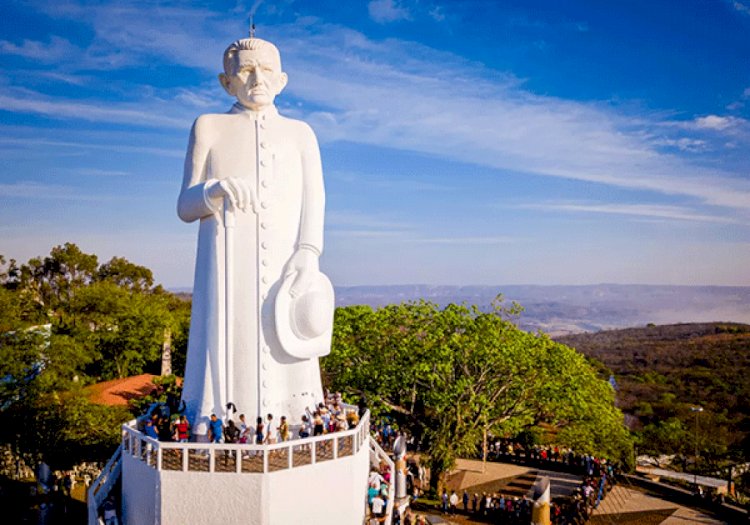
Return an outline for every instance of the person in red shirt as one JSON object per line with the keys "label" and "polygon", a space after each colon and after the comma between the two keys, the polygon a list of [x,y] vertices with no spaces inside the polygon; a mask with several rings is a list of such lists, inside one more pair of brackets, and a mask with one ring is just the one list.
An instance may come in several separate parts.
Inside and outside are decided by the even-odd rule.
{"label": "person in red shirt", "polygon": [[186,416],[183,415],[175,425],[175,428],[177,436],[177,441],[184,443],[189,441],[189,424],[187,420]]}

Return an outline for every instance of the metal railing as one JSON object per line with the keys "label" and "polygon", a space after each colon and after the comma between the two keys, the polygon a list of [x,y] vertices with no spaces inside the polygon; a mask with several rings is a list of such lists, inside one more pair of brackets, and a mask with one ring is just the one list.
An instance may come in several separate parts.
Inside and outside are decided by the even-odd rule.
{"label": "metal railing", "polygon": [[97,525],[98,521],[98,512],[100,507],[109,494],[112,488],[120,477],[122,461],[122,453],[123,447],[120,445],[110,459],[99,475],[89,488],[87,493],[88,525]]}
{"label": "metal railing", "polygon": [[366,411],[355,428],[307,438],[295,439],[274,444],[261,445],[251,444],[230,444],[162,442],[147,436],[129,424],[123,425],[122,453],[138,459],[158,471],[169,471],[222,473],[270,473],[323,462],[357,454],[364,447],[369,446],[369,411]]}
{"label": "metal railing", "polygon": [[395,500],[395,480],[397,475],[394,462],[378,443],[373,436],[369,436],[370,458],[371,466],[379,471],[380,463],[384,462],[388,465],[392,478],[388,488],[388,493],[384,523],[391,524]]}

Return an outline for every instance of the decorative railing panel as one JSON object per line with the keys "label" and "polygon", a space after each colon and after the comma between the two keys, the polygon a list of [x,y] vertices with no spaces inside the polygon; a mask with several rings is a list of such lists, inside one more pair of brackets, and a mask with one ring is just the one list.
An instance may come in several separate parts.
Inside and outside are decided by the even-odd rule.
{"label": "decorative railing panel", "polygon": [[123,425],[123,438],[121,450],[132,457],[137,458],[156,470],[163,471],[235,473],[270,473],[314,464],[354,455],[362,448],[369,446],[369,411],[366,411],[355,428],[314,437],[292,440],[269,445],[189,443],[161,442],[147,436],[135,428],[133,423]]}

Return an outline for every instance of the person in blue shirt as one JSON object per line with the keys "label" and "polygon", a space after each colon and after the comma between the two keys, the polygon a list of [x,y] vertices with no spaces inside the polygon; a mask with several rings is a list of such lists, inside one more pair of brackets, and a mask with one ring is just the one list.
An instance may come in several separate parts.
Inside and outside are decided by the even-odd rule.
{"label": "person in blue shirt", "polygon": [[212,414],[210,418],[209,431],[209,441],[215,443],[220,443],[222,438],[223,432],[223,425],[221,420],[217,418],[216,414]]}
{"label": "person in blue shirt", "polygon": [[145,428],[145,434],[150,437],[154,439],[158,440],[158,434],[156,426],[154,425],[154,421],[155,420],[151,419],[147,421]]}

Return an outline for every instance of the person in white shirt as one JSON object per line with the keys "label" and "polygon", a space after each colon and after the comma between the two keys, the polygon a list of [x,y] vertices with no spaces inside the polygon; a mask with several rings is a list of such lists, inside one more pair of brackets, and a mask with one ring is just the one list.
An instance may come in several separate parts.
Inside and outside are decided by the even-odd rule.
{"label": "person in white shirt", "polygon": [[381,474],[376,471],[377,470],[372,470],[369,476],[368,481],[368,486],[372,487],[380,491],[381,484],[385,481]]}
{"label": "person in white shirt", "polygon": [[450,506],[450,510],[451,514],[455,513],[458,504],[459,498],[454,489],[451,493],[449,500]]}
{"label": "person in white shirt", "polygon": [[373,515],[378,516],[382,516],[385,510],[386,503],[382,497],[378,494],[373,500],[371,504],[371,508]]}
{"label": "person in white shirt", "polygon": [[267,421],[265,427],[266,431],[266,435],[264,439],[264,444],[273,444],[277,443],[277,438],[273,423],[273,415],[269,413],[267,416]]}

